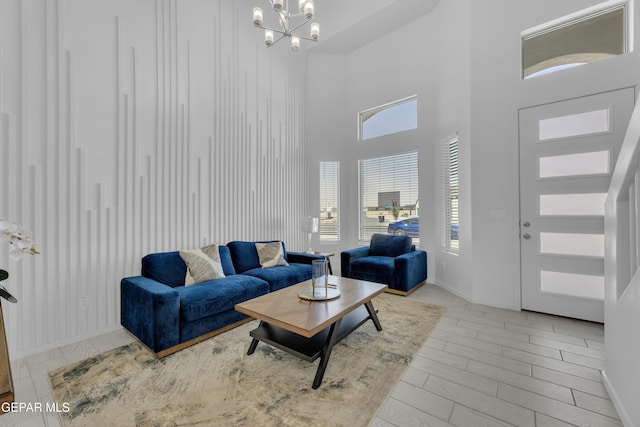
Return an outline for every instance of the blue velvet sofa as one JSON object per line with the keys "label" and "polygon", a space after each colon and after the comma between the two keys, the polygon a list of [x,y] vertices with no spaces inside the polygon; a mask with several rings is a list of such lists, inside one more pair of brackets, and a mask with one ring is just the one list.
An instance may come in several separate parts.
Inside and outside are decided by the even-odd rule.
{"label": "blue velvet sofa", "polygon": [[341,273],[344,277],[381,283],[389,285],[386,292],[398,294],[406,296],[425,283],[427,276],[427,253],[423,250],[416,250],[409,236],[374,234],[371,239],[369,247],[362,247],[341,252]]}
{"label": "blue velvet sofa", "polygon": [[245,315],[234,310],[236,304],[309,279],[312,273],[311,263],[313,259],[322,259],[322,256],[304,253],[288,252],[282,242],[284,257],[288,264],[262,269],[255,242],[234,241],[218,247],[219,255],[225,277],[185,286],[186,265],[178,251],[149,254],[142,259],[141,275],[121,279],[121,324],[141,341],[159,357],[163,357],[252,320]]}

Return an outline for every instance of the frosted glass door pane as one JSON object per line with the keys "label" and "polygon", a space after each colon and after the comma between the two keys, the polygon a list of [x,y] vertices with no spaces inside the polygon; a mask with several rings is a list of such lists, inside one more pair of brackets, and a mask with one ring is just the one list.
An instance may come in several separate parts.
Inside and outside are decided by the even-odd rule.
{"label": "frosted glass door pane", "polygon": [[539,177],[544,178],[606,174],[610,173],[610,166],[609,151],[599,151],[597,152],[579,153],[566,155],[542,157],[539,160]]}
{"label": "frosted glass door pane", "polygon": [[541,290],[544,292],[554,293],[564,295],[595,299],[604,300],[604,277],[600,276],[586,275],[582,274],[566,273],[547,271],[541,271],[540,284]]}
{"label": "frosted glass door pane", "polygon": [[540,252],[543,253],[564,255],[581,256],[604,257],[604,250],[605,246],[603,234],[586,234],[560,233],[540,232]]}
{"label": "frosted glass door pane", "polygon": [[561,194],[539,195],[540,215],[567,216],[603,216],[606,193],[584,193],[580,194]]}
{"label": "frosted glass door pane", "polygon": [[609,109],[603,109],[594,111],[540,120],[539,123],[539,140],[544,141],[554,139],[578,136],[606,132],[610,130]]}

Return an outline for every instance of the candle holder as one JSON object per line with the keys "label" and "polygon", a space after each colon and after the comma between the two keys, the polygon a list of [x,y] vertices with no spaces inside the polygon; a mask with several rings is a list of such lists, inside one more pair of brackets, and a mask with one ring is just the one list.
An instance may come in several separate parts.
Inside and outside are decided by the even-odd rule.
{"label": "candle holder", "polygon": [[328,261],[325,259],[312,260],[312,293],[315,298],[327,298],[328,294]]}
{"label": "candle holder", "polygon": [[329,263],[327,259],[318,259],[312,261],[312,273],[311,286],[302,288],[298,294],[299,298],[307,300],[318,301],[330,300],[340,296],[340,291],[335,284],[330,286],[329,281],[329,274],[328,267]]}

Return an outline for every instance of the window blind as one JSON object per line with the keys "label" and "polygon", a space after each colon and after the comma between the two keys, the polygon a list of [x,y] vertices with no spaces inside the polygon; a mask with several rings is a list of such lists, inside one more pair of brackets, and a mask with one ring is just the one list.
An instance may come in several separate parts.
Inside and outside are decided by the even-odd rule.
{"label": "window blind", "polygon": [[319,230],[321,242],[335,242],[340,240],[339,191],[339,162],[335,161],[320,161],[320,223]]}
{"label": "window blind", "polygon": [[458,138],[456,137],[443,145],[442,156],[442,165],[441,169],[442,173],[443,191],[443,232],[442,247],[447,250],[457,252],[459,249],[458,228],[459,222],[459,205],[458,201],[459,191],[459,168],[458,145]]}
{"label": "window blind", "polygon": [[[388,224],[412,217],[418,217],[419,196],[418,187],[418,151],[413,151],[396,155],[360,160],[359,165],[360,199],[360,239],[362,243],[369,242],[372,235],[376,233],[388,234]],[[413,240],[414,244],[419,245],[419,224],[415,224]]]}

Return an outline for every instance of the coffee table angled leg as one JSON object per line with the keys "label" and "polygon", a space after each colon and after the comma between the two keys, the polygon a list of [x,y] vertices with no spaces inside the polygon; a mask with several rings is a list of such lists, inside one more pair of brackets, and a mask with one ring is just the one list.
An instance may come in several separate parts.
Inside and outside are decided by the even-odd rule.
{"label": "coffee table angled leg", "polygon": [[342,319],[340,319],[331,325],[327,339],[322,350],[320,361],[314,380],[312,387],[313,389],[317,389],[320,385],[322,381],[332,350],[332,349],[336,342]]}
{"label": "coffee table angled leg", "polygon": [[[254,338],[253,338],[251,343],[247,352],[247,355],[251,355],[254,353],[259,342],[260,341]],[[262,321],[261,320],[259,326],[262,326],[264,322]]]}
{"label": "coffee table angled leg", "polygon": [[366,308],[369,314],[369,316],[373,322],[377,330],[378,331],[382,331],[382,327],[380,322],[377,316],[377,313],[371,301],[368,301],[365,305]]}

